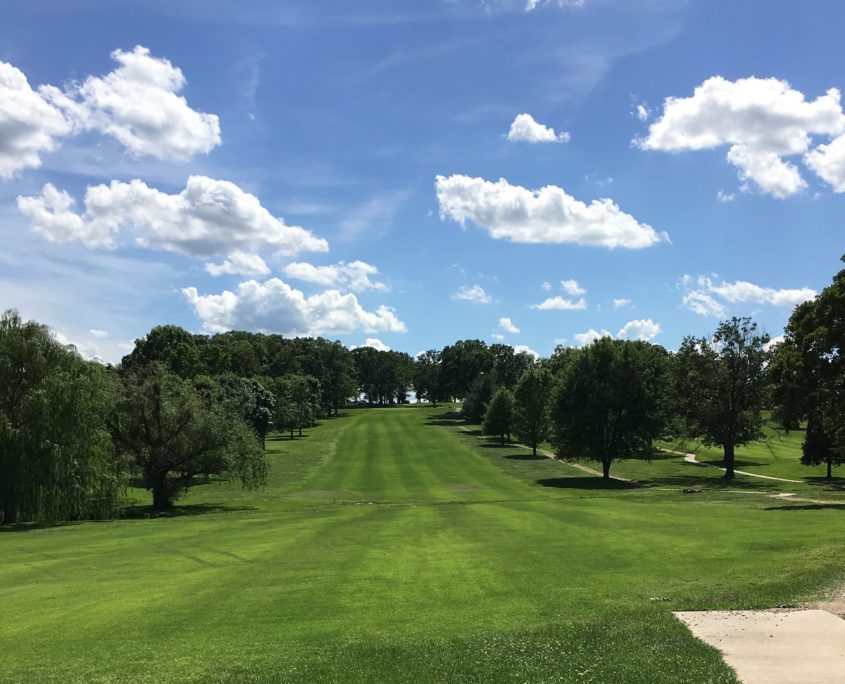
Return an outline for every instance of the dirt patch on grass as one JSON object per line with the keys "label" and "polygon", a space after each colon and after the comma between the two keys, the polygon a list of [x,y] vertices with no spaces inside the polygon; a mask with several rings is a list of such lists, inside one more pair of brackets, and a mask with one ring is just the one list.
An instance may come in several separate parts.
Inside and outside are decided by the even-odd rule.
{"label": "dirt patch on grass", "polygon": [[823,610],[834,614],[845,620],[845,584],[831,593],[830,596],[807,605],[808,608]]}

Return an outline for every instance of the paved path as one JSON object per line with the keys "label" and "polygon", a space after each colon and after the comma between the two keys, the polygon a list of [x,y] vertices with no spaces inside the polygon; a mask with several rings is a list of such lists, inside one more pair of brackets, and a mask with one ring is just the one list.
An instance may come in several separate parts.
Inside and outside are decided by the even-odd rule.
{"label": "paved path", "polygon": [[735,670],[739,679],[745,684],[843,684],[845,680],[845,621],[824,610],[802,610],[798,611],[772,610],[768,611],[722,611],[676,612],[675,616],[685,624],[695,636],[722,652],[725,662]]}
{"label": "paved path", "polygon": [[[686,453],[668,449],[661,449],[661,451],[678,455],[683,457],[686,462],[705,467],[709,467],[723,471],[727,469],[707,463],[703,463],[697,460],[695,454],[691,453]],[[733,471],[737,474],[763,479],[792,483],[803,484],[803,480],[796,480],[763,475],[740,470]]]}

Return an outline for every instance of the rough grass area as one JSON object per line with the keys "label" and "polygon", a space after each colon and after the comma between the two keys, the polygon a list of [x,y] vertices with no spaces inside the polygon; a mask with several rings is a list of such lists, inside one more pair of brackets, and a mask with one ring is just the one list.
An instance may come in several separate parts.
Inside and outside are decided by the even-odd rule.
{"label": "rough grass area", "polygon": [[[0,531],[0,681],[103,682],[449,681],[578,682],[734,682],[718,653],[694,639],[670,613],[674,610],[753,608],[795,604],[841,581],[845,520],[837,505],[805,506],[763,496],[794,487],[741,479],[726,489],[717,471],[693,466],[675,457],[618,464],[618,474],[647,479],[649,487],[610,485],[573,468],[514,446],[499,447],[453,424],[442,407],[350,411],[311,430],[303,439],[268,441],[272,466],[268,488],[254,493],[215,480],[197,485],[172,516],[146,519],[147,494],[132,491],[128,520]],[[699,483],[703,493],[685,496],[680,489]]]}

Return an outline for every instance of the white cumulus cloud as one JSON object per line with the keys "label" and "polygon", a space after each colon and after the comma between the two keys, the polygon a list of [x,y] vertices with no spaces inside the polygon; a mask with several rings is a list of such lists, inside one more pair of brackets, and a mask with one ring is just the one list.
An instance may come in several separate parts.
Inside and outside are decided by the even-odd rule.
{"label": "white cumulus cloud", "polygon": [[[389,346],[377,338],[366,338],[365,342],[361,345],[353,345],[348,348],[353,349],[363,347],[367,347],[372,348],[378,351],[386,352],[391,350],[390,346]],[[417,356],[424,353],[425,352],[419,352]]]}
{"label": "white cumulus cloud", "polygon": [[632,305],[632,300],[627,298],[613,298],[613,305],[614,309],[624,308]]}
{"label": "white cumulus cloud", "polygon": [[703,291],[695,290],[685,294],[682,301],[683,305],[694,313],[704,316],[711,316],[719,318],[723,318],[727,316],[727,311],[724,305],[717,301],[710,295]]}
{"label": "white cumulus cloud", "polygon": [[527,354],[533,357],[535,361],[540,358],[540,354],[530,347],[526,345],[516,345],[514,348],[514,352],[518,354],[523,353]]}
{"label": "white cumulus cloud", "polygon": [[616,248],[620,247],[636,249],[652,246],[667,238],[665,234],[658,234],[651,226],[641,223],[623,211],[610,199],[595,200],[588,205],[568,195],[562,188],[550,185],[535,191],[513,185],[502,179],[495,183],[462,175],[436,176],[436,192],[442,219],[449,218],[464,226],[469,219],[496,239],[504,239],[519,243],[568,243]]}
{"label": "white cumulus cloud", "polygon": [[571,300],[560,296],[546,298],[543,302],[531,306],[532,309],[543,310],[584,310],[587,306],[586,301],[583,297],[576,301]]}
{"label": "white cumulus cloud", "polygon": [[491,297],[480,285],[476,284],[471,286],[461,286],[452,296],[454,299],[486,304],[492,301]]}
{"label": "white cumulus cloud", "polygon": [[730,303],[739,302],[768,304],[773,306],[793,308],[797,305],[815,297],[817,292],[810,288],[775,289],[761,286],[745,281],[736,281],[731,283],[723,282],[715,285],[706,278],[703,283],[707,289]]}
{"label": "white cumulus cloud", "polygon": [[[659,334],[662,330],[660,325],[651,319],[641,319],[629,321],[617,332],[616,338],[620,339],[650,341]],[[582,333],[576,333],[574,336],[576,346],[587,346],[591,344],[595,341],[604,337],[609,337],[613,339],[615,335],[604,329],[598,331],[592,328],[587,331]]]}
{"label": "white cumulus cloud", "polygon": [[582,333],[576,333],[574,336],[574,340],[577,346],[588,346],[595,341],[604,337],[612,337],[612,334],[606,330],[598,331],[592,328],[587,331]]}
{"label": "white cumulus cloud", "polygon": [[131,51],[116,50],[110,55],[120,66],[104,76],[91,76],[63,91],[49,85],[41,89],[44,96],[64,112],[78,130],[95,130],[115,138],[133,154],[152,156],[164,159],[185,160],[198,153],[207,153],[221,142],[219,120],[216,115],[196,111],[189,106],[185,98],[178,94],[185,86],[186,80],[181,70],[166,59],[153,57],[147,47],[137,46]]}
{"label": "white cumulus cloud", "polygon": [[41,162],[41,153],[53,150],[58,146],[57,139],[70,133],[73,127],[61,111],[52,105],[31,88],[25,75],[20,70],[8,63],[0,62],[0,178],[10,178],[18,171],[28,168],[37,168]]}
{"label": "white cumulus cloud", "polygon": [[538,122],[529,114],[523,113],[516,116],[510,126],[507,136],[507,140],[534,143],[552,142],[553,143],[565,143],[570,141],[570,134],[567,132],[556,133],[554,129]]}
{"label": "white cumulus cloud", "polygon": [[256,254],[251,254],[240,251],[235,251],[220,264],[208,263],[205,266],[205,270],[213,276],[218,276],[226,274],[235,274],[247,276],[258,276],[270,274],[270,269],[262,258]]}
{"label": "white cumulus cloud", "polygon": [[651,319],[641,319],[627,322],[617,333],[617,337],[621,339],[639,340],[650,341],[661,332],[661,327]]}
{"label": "white cumulus cloud", "polygon": [[728,312],[724,302],[737,303],[764,304],[777,307],[792,308],[816,296],[816,291],[810,288],[784,288],[778,289],[762,286],[746,281],[739,280],[732,282],[715,282],[711,277],[699,276],[694,282],[692,276],[686,275],[679,281],[679,288],[684,290],[682,302],[684,306],[697,314],[722,318],[726,317]]}
{"label": "white cumulus cloud", "polygon": [[[796,165],[783,158],[807,153],[814,135],[840,136],[845,130],[845,119],[840,104],[840,92],[834,88],[812,101],[806,100],[804,94],[792,88],[788,82],[772,78],[744,78],[733,82],[716,75],[698,86],[691,97],[666,99],[661,117],[651,124],[646,137],[634,141],[640,148],[666,151],[699,150],[729,146],[727,157],[729,162],[738,168],[741,180],[754,182],[762,191],[781,198],[791,195],[807,186]],[[827,147],[820,147],[806,158],[807,164],[836,188],[837,173],[832,169],[838,165],[830,160],[838,154]],[[845,182],[845,164],[842,178]]]}
{"label": "white cumulus cloud", "polygon": [[586,289],[580,286],[577,280],[572,279],[567,280],[562,280],[560,284],[564,291],[568,294],[572,296],[581,296],[586,294]]}
{"label": "white cumulus cloud", "polygon": [[307,297],[277,277],[263,282],[249,280],[239,284],[236,292],[225,290],[219,294],[200,295],[195,287],[183,288],[182,293],[208,332],[221,332],[236,329],[291,335],[338,335],[360,330],[367,332],[406,332],[406,326],[390,307],[380,306],[374,311],[366,311],[353,293],[343,294],[336,290],[329,290]]}
{"label": "white cumulus cloud", "polygon": [[287,277],[330,287],[344,288],[359,292],[369,289],[384,291],[388,289],[387,285],[381,282],[371,280],[370,277],[379,274],[376,266],[357,260],[348,263],[342,261],[335,265],[323,266],[316,266],[306,262],[293,262],[285,267],[284,272]]}
{"label": "white cumulus cloud", "polygon": [[65,192],[56,190],[51,184],[45,185],[40,196],[17,198],[18,207],[31,221],[36,232],[55,242],[79,241],[90,247],[113,247],[120,233],[126,231],[133,234],[138,245],[200,257],[232,254],[236,250],[256,251],[261,248],[271,249],[283,255],[292,255],[305,251],[328,251],[328,243],[302,227],[288,225],[265,209],[255,196],[244,191],[232,182],[191,175],[183,192],[171,195],[150,187],[138,179],[129,182],[113,181],[108,185],[88,186],[85,196],[83,213],[73,211],[74,200]]}
{"label": "white cumulus cloud", "polygon": [[518,334],[520,331],[520,329],[514,325],[511,319],[507,317],[503,317],[499,319],[498,328],[503,331],[510,334]]}

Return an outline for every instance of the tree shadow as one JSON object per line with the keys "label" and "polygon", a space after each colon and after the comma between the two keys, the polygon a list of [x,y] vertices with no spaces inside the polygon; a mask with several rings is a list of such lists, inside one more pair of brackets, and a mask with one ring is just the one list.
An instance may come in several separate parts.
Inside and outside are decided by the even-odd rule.
{"label": "tree shadow", "polygon": [[845,478],[841,477],[834,477],[829,479],[823,476],[813,476],[811,477],[806,477],[805,480],[808,484],[821,487],[828,490],[835,491],[845,491]]}
{"label": "tree shadow", "polygon": [[661,486],[665,487],[694,488],[710,490],[728,489],[742,491],[778,492],[780,487],[775,483],[749,478],[736,478],[732,480],[728,480],[718,475],[714,477],[688,475],[681,476],[665,476],[639,480],[644,484],[650,487]]}
{"label": "tree shadow", "polygon": [[[741,469],[747,467],[763,468],[769,466],[770,464],[757,461],[746,461],[738,459],[735,459],[734,464],[734,469]],[[706,460],[696,459],[700,463],[715,466],[720,468],[724,467],[724,463],[723,459],[720,458],[716,459],[710,459]]]}
{"label": "tree shadow", "polygon": [[[14,523],[6,525],[0,525],[0,534],[7,533],[29,532],[29,531],[55,528],[76,526],[86,522],[99,522],[101,521],[83,520],[76,520],[72,521],[35,522],[26,522]],[[109,522],[107,519],[101,522]]]}
{"label": "tree shadow", "polygon": [[769,510],[796,511],[800,510],[804,511],[811,510],[821,510],[826,509],[845,510],[845,503],[821,503],[817,504],[807,504],[785,505],[766,507],[765,510]]}
{"label": "tree shadow", "polygon": [[510,460],[523,461],[537,461],[552,460],[545,456],[540,454],[534,455],[530,453],[518,453],[516,454],[506,455],[502,457]]}
{"label": "tree shadow", "polygon": [[147,519],[168,518],[189,517],[217,513],[232,512],[253,511],[258,509],[251,506],[231,506],[216,504],[189,504],[187,505],[178,505],[166,511],[157,511],[148,505],[133,505],[124,507],[121,511],[120,519]]}
{"label": "tree shadow", "polygon": [[562,489],[603,490],[625,490],[638,489],[642,488],[642,484],[612,479],[606,480],[600,477],[562,477],[558,478],[548,478],[537,480],[537,484],[546,487]]}

